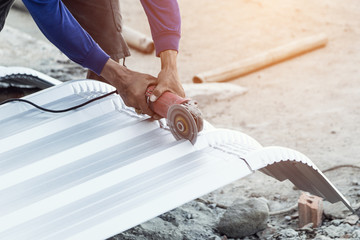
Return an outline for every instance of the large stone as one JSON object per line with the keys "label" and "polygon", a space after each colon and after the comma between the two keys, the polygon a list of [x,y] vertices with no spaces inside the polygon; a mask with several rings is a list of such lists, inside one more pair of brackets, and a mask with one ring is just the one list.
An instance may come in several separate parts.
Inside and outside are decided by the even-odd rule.
{"label": "large stone", "polygon": [[241,238],[247,236],[252,235],[266,228],[269,215],[269,209],[267,205],[264,201],[257,199],[249,199],[245,201],[238,200],[233,203],[226,211],[220,220],[217,227],[219,231],[229,237],[234,238]]}

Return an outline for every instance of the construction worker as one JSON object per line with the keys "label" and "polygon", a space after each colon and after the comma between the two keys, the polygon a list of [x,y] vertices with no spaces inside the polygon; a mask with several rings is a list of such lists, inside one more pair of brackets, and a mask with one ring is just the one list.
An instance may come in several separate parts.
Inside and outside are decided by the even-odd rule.
{"label": "construction worker", "polygon": [[[89,69],[87,78],[94,79],[106,82],[115,87],[127,106],[134,107],[138,112],[150,115],[156,119],[160,118],[148,106],[145,97],[145,91],[149,85],[157,85],[150,100],[155,101],[164,91],[170,91],[182,97],[185,95],[178,76],[176,60],[178,51],[180,35],[180,15],[177,0],[140,0],[148,18],[157,56],[161,58],[161,70],[156,78],[150,75],[133,71],[120,64],[119,60],[130,55],[129,49],[123,38],[121,31],[122,26],[120,11],[119,0],[22,0],[43,34],[59,49],[72,60],[84,67]],[[2,0],[0,4],[0,30],[2,29],[9,10],[15,0]]]}

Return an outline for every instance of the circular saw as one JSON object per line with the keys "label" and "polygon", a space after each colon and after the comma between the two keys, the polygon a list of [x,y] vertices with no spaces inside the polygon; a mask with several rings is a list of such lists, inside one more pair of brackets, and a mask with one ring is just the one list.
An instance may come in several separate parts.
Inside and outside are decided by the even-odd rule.
{"label": "circular saw", "polygon": [[203,130],[203,120],[201,111],[198,108],[196,102],[190,99],[183,98],[175,94],[170,92],[166,92],[161,95],[155,102],[150,102],[150,97],[155,87],[156,86],[151,86],[147,89],[146,94],[147,102],[152,111],[153,111],[160,116],[167,119],[167,123],[173,136],[178,140],[183,139],[188,139],[193,145],[196,142],[198,133]]}

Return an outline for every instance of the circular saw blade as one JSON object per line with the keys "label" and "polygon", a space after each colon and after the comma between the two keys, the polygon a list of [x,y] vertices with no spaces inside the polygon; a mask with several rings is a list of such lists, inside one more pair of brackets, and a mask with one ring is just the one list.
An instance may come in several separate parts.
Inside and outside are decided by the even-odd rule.
{"label": "circular saw blade", "polygon": [[193,144],[195,144],[197,137],[198,132],[197,125],[191,113],[182,105],[175,104],[170,107],[167,114],[167,118],[168,124],[173,135],[177,140],[183,139],[187,139]]}
{"label": "circular saw blade", "polygon": [[187,109],[191,114],[196,123],[198,132],[201,132],[203,129],[203,119],[202,114],[198,107],[197,106],[197,102],[192,100],[191,100],[185,104],[185,105]]}

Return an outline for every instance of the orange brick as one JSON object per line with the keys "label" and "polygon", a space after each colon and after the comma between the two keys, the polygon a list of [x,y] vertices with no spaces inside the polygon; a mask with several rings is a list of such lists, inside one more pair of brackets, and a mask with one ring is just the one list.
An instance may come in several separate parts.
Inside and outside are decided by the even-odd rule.
{"label": "orange brick", "polygon": [[299,226],[300,228],[310,223],[313,223],[313,227],[316,228],[320,226],[321,226],[322,221],[323,207],[323,199],[320,197],[312,195],[311,194],[302,192],[302,193],[299,198],[298,202],[299,220]]}

